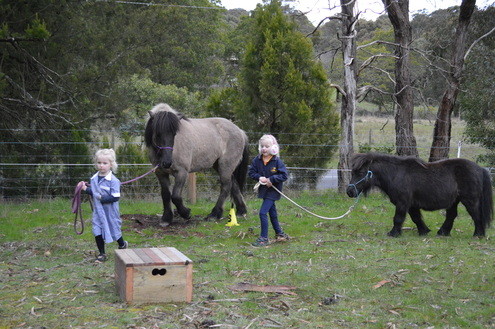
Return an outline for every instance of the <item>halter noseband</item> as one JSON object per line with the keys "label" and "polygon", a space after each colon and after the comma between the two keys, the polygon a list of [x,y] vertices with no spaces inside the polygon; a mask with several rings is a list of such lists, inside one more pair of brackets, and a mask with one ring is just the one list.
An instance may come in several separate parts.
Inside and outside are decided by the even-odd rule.
{"label": "halter noseband", "polygon": [[160,150],[164,150],[168,149],[173,150],[173,147],[167,147],[169,146],[163,147],[155,145],[156,148]]}
{"label": "halter noseband", "polygon": [[369,170],[368,171],[364,177],[355,183],[354,184],[350,184],[348,185],[349,187],[353,186],[355,190],[357,196],[358,195],[359,195],[357,188],[357,185],[364,181],[368,181],[367,180],[372,178],[373,176],[373,172]]}

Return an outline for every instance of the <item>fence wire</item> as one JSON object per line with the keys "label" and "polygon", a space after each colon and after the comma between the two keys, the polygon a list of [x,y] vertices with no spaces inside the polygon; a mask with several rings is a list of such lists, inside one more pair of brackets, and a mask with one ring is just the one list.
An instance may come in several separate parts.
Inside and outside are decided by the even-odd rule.
{"label": "fence wire", "polygon": [[[102,142],[86,142],[74,139],[74,130],[46,130],[47,136],[36,137],[37,141],[20,139],[30,132],[26,129],[11,131],[12,138],[0,141],[0,199],[5,200],[9,199],[72,197],[75,187],[79,181],[88,181],[95,171],[91,157],[94,151],[103,146]],[[290,179],[285,185],[286,189],[291,192],[314,191],[337,191],[339,187],[337,166],[339,145],[281,144],[282,159],[297,164],[297,160],[283,154],[284,148],[295,147],[308,149],[308,155],[312,147],[325,148],[333,157],[322,158],[329,168],[303,167],[289,167]],[[130,180],[148,171],[151,167],[143,150],[143,141],[139,131],[134,133],[137,137],[124,140],[113,130],[103,137],[108,145],[115,149],[122,148],[127,151],[123,153],[117,152],[119,167],[117,175],[121,181]],[[370,129],[365,133],[356,134],[355,145],[355,152],[379,151],[387,153],[394,153],[395,134],[389,132],[384,134],[383,129]],[[155,175],[149,175],[136,182],[122,187],[122,194],[130,198],[160,198],[160,188]],[[467,142],[458,135],[451,138],[450,158],[461,157],[477,162],[479,156],[492,151]],[[216,199],[219,188],[217,175],[212,169],[196,175],[196,194],[198,198]],[[426,160],[431,138],[424,136],[417,137],[419,156]],[[256,141],[263,133],[255,132],[247,132],[251,141]],[[78,132],[102,137],[101,131],[82,130]],[[53,154],[49,153],[54,145],[61,147],[64,151]],[[248,195],[255,183],[248,180],[246,190]],[[257,144],[250,144],[252,156],[257,152]],[[488,168],[493,175],[495,165],[487,164]],[[53,134],[60,135],[57,139],[66,141],[53,141]],[[81,147],[87,148],[85,154],[80,152]],[[18,131],[21,135],[17,139],[13,137]],[[17,150],[11,153],[7,150]],[[129,151],[133,147],[133,152]]]}

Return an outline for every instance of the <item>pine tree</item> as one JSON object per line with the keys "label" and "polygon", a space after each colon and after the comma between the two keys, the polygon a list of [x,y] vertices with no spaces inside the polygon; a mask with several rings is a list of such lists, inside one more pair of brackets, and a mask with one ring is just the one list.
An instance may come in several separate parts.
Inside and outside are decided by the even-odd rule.
{"label": "pine tree", "polygon": [[282,12],[281,1],[274,0],[263,6],[259,5],[253,12],[251,38],[247,45],[244,57],[241,61],[241,72],[239,78],[239,88],[243,101],[237,110],[236,117],[244,128],[253,131],[270,133],[276,136],[283,148],[284,160],[288,165],[309,166],[322,166],[336,149],[336,145],[339,137],[339,122],[326,74],[320,62],[315,61],[311,41],[299,32],[295,23]]}

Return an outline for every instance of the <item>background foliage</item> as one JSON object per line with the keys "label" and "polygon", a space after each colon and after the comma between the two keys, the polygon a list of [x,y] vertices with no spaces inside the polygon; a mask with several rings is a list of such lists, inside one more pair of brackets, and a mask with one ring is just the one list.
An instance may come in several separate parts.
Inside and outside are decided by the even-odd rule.
{"label": "background foliage", "polygon": [[[89,157],[105,134],[71,134],[75,130],[106,130],[119,139],[137,138],[132,141],[139,142],[148,109],[158,102],[167,102],[187,115],[199,117],[215,115],[229,118],[246,130],[269,132],[281,136],[281,143],[289,145],[335,145],[337,134],[335,100],[328,83],[339,84],[342,80],[342,61],[339,51],[340,23],[333,19],[328,20],[316,31],[306,17],[281,1],[268,2],[251,13],[241,10],[224,10],[217,1],[157,1],[151,5],[106,1],[23,1],[5,0],[0,3],[0,117],[0,161],[6,163],[44,163],[48,159],[54,163],[75,163]],[[413,67],[416,109],[422,118],[432,119],[445,83],[444,76],[451,50],[449,46],[458,14],[458,6],[427,14],[416,14],[412,21],[414,37]],[[492,127],[493,101],[494,33],[476,44],[466,62],[466,74],[456,113],[468,122],[467,134],[491,151],[495,132]],[[372,85],[386,93],[370,92],[365,99],[371,107],[360,104],[358,114],[393,115],[393,103],[387,93],[394,89],[389,77],[393,66],[391,38],[392,29],[386,15],[374,21],[359,20],[357,27],[359,44],[358,61],[362,65],[374,54],[377,58],[359,74],[359,85]],[[288,147],[286,154],[291,155],[290,165],[327,167],[329,162],[323,148]],[[468,44],[484,35],[494,24],[493,5],[475,12],[471,26]],[[2,179],[37,175],[41,178],[72,174],[65,169],[61,171],[46,168],[35,171],[1,172]],[[75,140],[88,145],[64,145]]]}

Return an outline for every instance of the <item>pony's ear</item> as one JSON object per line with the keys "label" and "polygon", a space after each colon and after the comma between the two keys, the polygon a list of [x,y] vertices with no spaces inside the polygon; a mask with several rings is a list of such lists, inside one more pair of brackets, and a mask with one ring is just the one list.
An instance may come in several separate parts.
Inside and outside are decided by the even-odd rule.
{"label": "pony's ear", "polygon": [[179,119],[180,120],[184,119],[184,120],[188,121],[188,119],[185,114],[181,113],[182,112],[177,112],[176,114]]}

